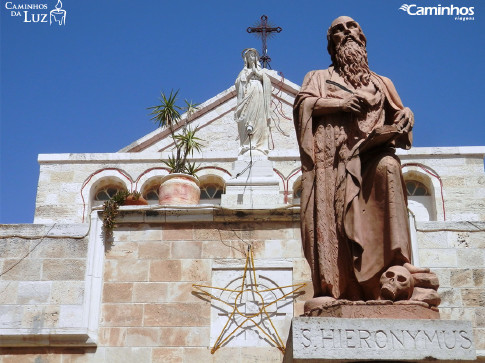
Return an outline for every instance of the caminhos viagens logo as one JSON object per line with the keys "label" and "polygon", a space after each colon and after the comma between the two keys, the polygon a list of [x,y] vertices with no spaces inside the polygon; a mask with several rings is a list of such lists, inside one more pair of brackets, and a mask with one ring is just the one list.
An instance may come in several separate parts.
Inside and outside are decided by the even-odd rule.
{"label": "caminhos viagens logo", "polygon": [[474,20],[475,11],[475,7],[467,7],[465,6],[461,7],[452,5],[442,6],[440,3],[436,6],[419,6],[415,4],[404,4],[398,9],[405,12],[409,15],[416,16],[450,16],[454,17],[454,20],[465,21]]}

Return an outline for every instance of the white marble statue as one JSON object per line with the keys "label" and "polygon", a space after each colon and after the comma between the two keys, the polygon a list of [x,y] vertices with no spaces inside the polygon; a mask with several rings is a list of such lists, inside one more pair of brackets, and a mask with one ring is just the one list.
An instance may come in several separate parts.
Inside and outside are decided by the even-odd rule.
{"label": "white marble statue", "polygon": [[248,48],[241,53],[244,60],[244,67],[237,77],[235,84],[237,95],[237,104],[235,112],[235,120],[238,124],[238,128],[240,141],[240,154],[245,154],[249,149],[258,150],[266,154],[269,149],[269,132],[270,112],[271,90],[271,81],[260,64],[258,51],[253,48]]}

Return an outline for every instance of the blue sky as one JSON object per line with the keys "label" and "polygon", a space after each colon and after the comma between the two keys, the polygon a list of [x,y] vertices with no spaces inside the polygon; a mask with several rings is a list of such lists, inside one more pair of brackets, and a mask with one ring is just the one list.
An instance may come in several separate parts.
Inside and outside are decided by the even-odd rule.
{"label": "blue sky", "polygon": [[[63,8],[67,13],[65,26],[24,22],[23,9],[20,17],[13,16],[6,8],[16,4],[46,4],[48,10],[30,10],[28,15],[44,13],[54,9],[57,0],[2,0],[1,17],[1,80],[0,163],[0,223],[32,223],[39,170],[37,159],[38,153],[84,153],[115,152],[156,128],[149,118],[146,108],[156,104],[161,90],[180,89],[181,97],[203,102],[231,86],[241,68],[241,51],[247,47],[261,48],[260,40],[246,32],[246,28],[255,24],[264,13],[270,22],[284,29],[268,42],[272,68],[299,85],[308,70],[327,68],[330,62],[326,49],[325,33],[332,20],[341,15],[349,15],[360,23],[368,40],[369,63],[372,70],[392,79],[403,101],[415,114],[414,146],[466,146],[485,145],[484,99],[485,7],[479,0],[408,0],[200,1],[63,0]],[[474,21],[456,21],[454,16],[412,16],[399,9],[404,3],[418,6],[450,6],[474,8]]]}

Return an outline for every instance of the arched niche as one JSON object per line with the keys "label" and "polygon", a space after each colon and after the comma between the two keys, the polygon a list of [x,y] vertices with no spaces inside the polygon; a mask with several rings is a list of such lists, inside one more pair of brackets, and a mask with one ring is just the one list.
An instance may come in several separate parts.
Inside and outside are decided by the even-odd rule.
{"label": "arched niche", "polygon": [[406,190],[408,199],[408,207],[417,221],[437,221],[437,210],[435,193],[436,191],[431,177],[426,174],[416,170],[408,170],[403,175],[406,186]]}
{"label": "arched niche", "polygon": [[221,197],[225,192],[225,180],[220,176],[213,174],[206,174],[199,177],[200,186],[201,192],[200,204],[212,204],[219,205],[221,202]]}

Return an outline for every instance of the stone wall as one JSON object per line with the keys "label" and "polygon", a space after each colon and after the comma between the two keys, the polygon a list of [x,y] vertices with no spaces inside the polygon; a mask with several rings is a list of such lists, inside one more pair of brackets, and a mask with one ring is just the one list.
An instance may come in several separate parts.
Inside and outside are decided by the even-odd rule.
{"label": "stone wall", "polygon": [[[59,331],[69,333],[81,327],[82,323],[85,292],[88,239],[86,225],[2,225],[0,231],[0,335],[9,336],[13,343],[16,336],[24,335],[29,336],[37,335],[39,339],[47,339],[52,332]],[[0,345],[4,346],[5,340]]]}
{"label": "stone wall", "polygon": [[[95,211],[90,236],[95,239],[90,244],[102,245],[103,273],[100,288],[99,320],[96,350],[89,345],[80,348],[60,349],[50,342],[44,342],[44,347],[32,348],[36,320],[32,319],[28,325],[16,324],[13,320],[29,320],[29,302],[11,298],[12,309],[20,309],[17,315],[12,315],[10,310],[4,311],[5,326],[27,336],[30,342],[24,345],[19,333],[13,347],[0,348],[0,362],[39,360],[43,362],[112,362],[125,361],[162,362],[225,362],[229,359],[236,361],[280,362],[283,356],[279,350],[267,342],[258,347],[233,346],[220,348],[215,354],[211,355],[211,305],[208,300],[194,293],[193,284],[212,285],[213,268],[229,262],[239,267],[233,273],[242,273],[248,244],[252,244],[257,268],[278,269],[281,263],[286,263],[291,273],[286,285],[309,281],[309,271],[301,253],[298,211],[288,209],[276,212],[273,217],[262,211],[252,213],[210,210],[183,211],[171,210],[160,211],[146,210],[141,212],[135,207],[125,207],[121,223],[114,231],[112,239],[104,239]],[[54,276],[66,284],[78,276],[71,273],[74,252],[58,239],[44,238],[37,247],[38,256],[56,257],[61,267]],[[301,313],[306,295],[299,295],[287,319],[278,325],[279,332],[285,343],[291,317]],[[40,305],[51,306],[53,294],[38,289],[29,291]],[[19,240],[8,238],[7,247],[9,256],[19,249]],[[84,249],[77,252],[84,267],[89,251],[83,239]],[[39,280],[43,280],[43,267],[45,263],[41,261],[33,266]],[[46,320],[51,311],[43,309],[37,320]],[[19,271],[15,279],[30,279]],[[2,334],[12,341],[12,331]],[[61,327],[57,322],[48,327]],[[40,282],[54,285],[56,281]],[[33,251],[29,258],[34,261]],[[292,306],[293,298],[287,302]],[[57,334],[52,328],[49,333]],[[27,326],[31,331],[21,329]],[[26,229],[16,232],[26,233]],[[65,299],[69,298],[65,289]],[[78,302],[82,300],[82,290]]]}
{"label": "stone wall", "polygon": [[[278,266],[290,266],[292,284],[306,282],[305,293],[294,300],[293,317],[301,314],[304,301],[312,295],[309,271],[300,246],[299,213],[297,207],[271,211],[234,211],[203,207],[181,210],[167,208],[155,209],[148,207],[123,207],[123,213],[111,239],[105,239],[95,211],[90,229],[85,225],[45,226],[2,226],[2,258],[0,265],[3,272],[19,261],[15,267],[1,276],[1,335],[0,362],[115,362],[119,361],[162,362],[281,362],[283,356],[275,346],[265,342],[262,346],[245,347],[243,343],[222,347],[212,355],[210,350],[214,339],[213,319],[214,313],[208,300],[194,292],[193,284],[213,285],[217,269],[224,265],[244,265],[248,242],[254,246],[256,268],[274,269]],[[440,310],[443,319],[469,320],[473,322],[476,348],[481,356],[485,356],[485,267],[485,222],[417,222],[417,230],[420,266],[430,266],[438,274],[441,284],[440,291],[443,300]],[[69,328],[86,328],[97,343],[94,349],[92,342],[63,343],[62,334],[69,334]],[[96,328],[85,326],[86,303],[97,306]],[[288,330],[286,319],[278,327],[285,343]],[[5,337],[12,339],[11,330],[18,330],[13,346],[7,349]],[[40,342],[32,338],[36,334],[54,337]],[[97,273],[100,285],[90,282]],[[92,268],[97,259],[100,266],[99,272]],[[231,272],[236,275],[243,272],[240,268]],[[37,330],[41,325],[51,330]],[[13,235],[22,235],[33,239],[20,238]],[[27,342],[22,342],[22,333]]]}
{"label": "stone wall", "polygon": [[485,222],[431,222],[421,223],[417,222],[417,228],[419,247],[419,261],[421,266],[429,267],[438,275],[440,283],[439,291],[442,301],[440,308],[441,319],[447,319],[468,320],[472,322],[474,329],[475,345],[481,356],[485,356]]}
{"label": "stone wall", "polygon": [[[437,214],[437,221],[444,221],[446,213],[446,221],[485,221],[485,182],[484,161],[485,147],[440,147],[438,148],[413,148],[409,151],[399,150],[397,152],[403,164],[403,173],[413,172],[420,173],[421,177],[428,179],[433,189],[433,196]],[[445,214],[443,211],[444,203]]]}
{"label": "stone wall", "polygon": [[[136,347],[138,353],[157,361],[167,361],[167,356],[174,357],[174,361],[225,361],[229,358],[238,361],[280,361],[282,356],[278,350],[269,346],[265,348],[228,348],[217,351],[214,355],[210,355],[210,303],[194,293],[193,284],[212,285],[212,264],[219,259],[238,259],[240,264],[244,264],[246,243],[254,243],[256,259],[284,258],[297,261],[296,267],[302,265],[297,226],[291,222],[243,224],[218,222],[209,224],[193,223],[167,224],[157,229],[146,225],[127,225],[115,232],[114,244],[106,255],[100,327],[100,345],[106,347],[106,360],[119,354],[115,347]],[[293,273],[295,278],[305,278],[302,269],[296,268]],[[252,355],[257,355],[259,360],[248,359]],[[145,233],[145,228],[150,228],[150,233]]]}
{"label": "stone wall", "polygon": [[[145,153],[79,154],[65,154],[39,155],[40,171],[34,223],[53,223],[59,221],[66,223],[82,223],[87,221],[96,189],[100,185],[105,182],[115,181],[129,190],[143,191],[143,187],[155,178],[169,174],[160,161],[160,153]],[[430,185],[432,201],[436,216],[431,220],[444,221],[446,216],[446,221],[485,221],[485,178],[483,158],[485,153],[485,147],[453,147],[451,148],[414,148],[408,151],[398,150],[403,166],[405,177],[417,177]],[[281,148],[270,152],[268,158],[273,164],[279,183],[280,192],[284,197],[287,206],[293,202],[293,191],[301,174],[298,150]],[[237,160],[237,149],[207,151],[193,158],[203,168],[198,174],[201,179],[206,175],[216,175],[226,182],[235,176],[231,175],[233,163]]]}
{"label": "stone wall", "polygon": [[[111,154],[65,154],[39,155],[40,173],[37,191],[36,204],[34,223],[52,223],[59,221],[66,223],[86,223],[93,204],[94,195],[99,185],[115,183],[131,191],[143,191],[144,186],[150,183],[152,179],[167,175],[168,171],[160,161],[161,153],[113,153]],[[237,150],[232,152],[206,152],[195,156],[192,160],[196,162],[202,170],[198,171],[198,177],[202,178],[206,175],[215,175],[225,181],[233,177],[231,174],[233,162],[237,160]],[[300,166],[297,155],[282,155],[275,153],[270,159],[274,164],[274,168],[281,174],[280,189],[283,195],[287,190],[286,183],[291,189],[298,176]],[[292,175],[288,183],[282,178],[287,178]],[[167,159],[168,153],[162,154]]]}

